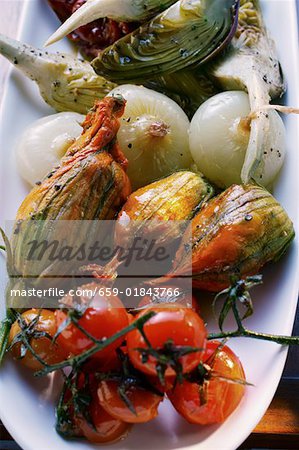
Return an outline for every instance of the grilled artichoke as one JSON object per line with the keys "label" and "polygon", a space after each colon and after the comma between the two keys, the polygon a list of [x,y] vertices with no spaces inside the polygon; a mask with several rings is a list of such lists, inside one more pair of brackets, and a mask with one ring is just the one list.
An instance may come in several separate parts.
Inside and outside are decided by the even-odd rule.
{"label": "grilled artichoke", "polygon": [[237,10],[239,0],[180,0],[150,21],[105,49],[92,63],[97,73],[118,82],[125,82],[148,79],[156,75],[178,71],[191,65],[196,66],[204,62],[227,45],[236,30],[237,22]]}
{"label": "grilled artichoke", "polygon": [[94,105],[95,100],[106,96],[117,85],[97,75],[96,75],[90,64],[73,57],[71,55],[60,53],[49,53],[12,39],[0,34],[0,53],[11,62],[29,78],[37,83],[40,90],[41,95],[46,102],[57,111],[72,111],[84,114]]}
{"label": "grilled artichoke", "polygon": [[[258,273],[262,266],[271,261],[276,260],[284,253],[294,237],[294,231],[292,223],[287,214],[281,206],[267,190],[255,185],[233,185],[208,203],[206,207],[195,216],[192,222],[192,245],[183,239],[177,252],[174,264],[174,273],[184,273],[184,255],[188,255],[192,250],[192,261],[193,283],[194,287],[211,291],[219,291],[229,286],[232,276],[237,275],[243,277]],[[189,248],[186,254],[186,244]]]}
{"label": "grilled artichoke", "polygon": [[[87,221],[109,219],[113,219],[130,194],[130,182],[125,172],[126,160],[116,142],[115,137],[119,127],[119,119],[124,112],[125,101],[118,97],[108,97],[101,101],[97,101],[83,123],[83,133],[68,150],[60,165],[47,175],[43,181],[30,192],[21,205],[17,213],[15,226],[11,244],[13,251],[13,264],[17,273],[28,276],[33,275],[33,268],[31,262],[28,258],[28,241],[47,239],[50,243],[57,238],[58,232],[61,241],[61,228],[57,231],[56,226],[51,227],[51,221],[71,221],[82,220]],[[49,275],[54,268],[47,267],[50,259],[46,259],[44,268],[43,261],[39,261],[38,273]],[[73,236],[74,242],[79,241],[79,236]],[[59,276],[59,271],[55,266],[55,274]]]}
{"label": "grilled artichoke", "polygon": [[[149,232],[153,235],[158,236],[159,242],[168,243],[180,236],[186,221],[191,219],[195,214],[213,194],[213,188],[198,174],[187,171],[180,171],[169,176],[137,190],[129,196],[127,201],[118,216],[116,227],[116,245],[130,239],[135,235],[146,234],[147,238]],[[144,232],[145,225],[144,221],[151,221],[145,231]],[[173,228],[172,226],[169,221],[173,222]]]}
{"label": "grilled artichoke", "polygon": [[268,111],[262,108],[268,105],[270,100],[281,96],[285,90],[285,86],[275,44],[269,36],[263,21],[258,0],[240,0],[239,21],[236,33],[230,45],[225,53],[213,63],[206,66],[205,71],[206,75],[214,80],[224,90],[244,90],[248,92],[249,96],[252,118],[249,122],[250,130],[250,139],[241,175],[242,182],[246,184],[252,179],[258,182],[263,182],[263,152],[270,152],[268,134],[275,131],[271,130],[271,116],[277,114],[275,111]]}

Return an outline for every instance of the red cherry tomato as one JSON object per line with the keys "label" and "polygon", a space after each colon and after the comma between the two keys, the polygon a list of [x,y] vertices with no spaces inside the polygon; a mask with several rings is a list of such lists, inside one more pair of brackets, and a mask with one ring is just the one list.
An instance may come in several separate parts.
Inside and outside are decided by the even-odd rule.
{"label": "red cherry tomato", "polygon": [[[63,393],[63,399],[60,399],[59,404],[61,401],[61,406],[63,413],[61,414],[60,408],[56,408],[56,431],[61,435],[68,438],[79,437],[83,437],[83,434],[75,419],[74,405],[72,399],[72,393],[69,387],[66,387]],[[84,377],[81,373],[78,378],[77,386],[84,384]]]}
{"label": "red cherry tomato", "polygon": [[89,413],[92,421],[92,425],[87,422],[83,417],[76,417],[75,422],[81,431],[84,437],[89,441],[93,443],[101,443],[114,442],[127,435],[131,427],[129,424],[113,417],[106,412],[99,403],[97,397],[93,397],[92,401],[89,407]]}
{"label": "red cherry tomato", "polygon": [[[57,330],[54,312],[49,310],[44,309],[40,310],[36,309],[31,309],[22,313],[21,317],[24,323],[28,325],[37,319],[36,325],[32,329],[32,333],[26,334],[26,337],[31,347],[37,356],[47,364],[55,364],[67,358],[68,354],[59,344],[52,342],[51,338],[53,338]],[[20,360],[23,365],[33,370],[39,370],[43,368],[42,364],[31,351],[27,347],[25,354],[21,356],[21,343],[17,342],[12,348],[12,353],[15,358]],[[21,329],[18,320],[12,324],[9,336],[9,344],[12,344],[14,338],[20,333]],[[47,336],[36,338],[34,332],[43,332],[47,334]],[[23,343],[24,348],[27,346]]]}
{"label": "red cherry tomato", "polygon": [[[149,311],[153,311],[157,314],[144,324],[144,332],[152,347],[156,350],[164,352],[163,348],[166,343],[171,341],[176,348],[191,347],[201,349],[198,351],[178,357],[178,361],[182,366],[183,373],[189,372],[198,365],[202,358],[205,346],[207,333],[202,319],[191,309],[182,307],[179,305],[174,304],[162,307],[151,307],[139,313],[136,317],[137,320]],[[127,334],[127,340],[128,354],[131,361],[135,368],[149,375],[156,375],[157,358],[150,354],[147,361],[142,361],[142,353],[136,349],[148,349],[148,346],[139,330],[136,329]],[[165,373],[166,377],[176,375],[174,370],[168,363]]]}
{"label": "red cherry tomato", "polygon": [[133,321],[134,323],[135,318],[133,314],[128,312],[129,321],[130,325]]}
{"label": "red cherry tomato", "polygon": [[[84,418],[84,414],[74,415],[73,420],[75,426],[87,440],[93,443],[101,443],[114,442],[127,435],[131,427],[130,425],[118,419],[114,418],[103,409],[99,402],[97,394],[97,383],[92,374],[89,374],[87,379],[81,372],[77,386],[79,390],[84,388],[84,384],[88,379],[88,392],[91,397],[90,404],[86,406],[87,411]],[[90,424],[86,419],[85,417],[90,417]]]}
{"label": "red cherry tomato", "polygon": [[174,376],[164,376],[163,385],[157,376],[155,376],[147,375],[147,378],[152,386],[159,392],[161,393],[165,393],[173,388],[176,382],[176,377]]}
{"label": "red cherry tomato", "polygon": [[[223,422],[236,408],[239,404],[245,392],[245,386],[236,382],[234,383],[220,379],[217,376],[209,378],[203,382],[201,390],[198,383],[194,382],[185,381],[181,384],[177,384],[174,390],[170,390],[167,394],[176,410],[189,422],[204,425]],[[245,380],[245,374],[241,362],[229,347],[225,346],[220,351],[216,351],[220,343],[215,341],[213,342],[208,342],[204,358],[204,362],[211,365],[212,373],[214,372],[220,376],[238,380]]]}
{"label": "red cherry tomato", "polygon": [[[79,326],[96,339],[102,339],[110,337],[122,329],[129,325],[129,317],[122,303],[117,297],[113,296],[106,297],[97,293],[93,299],[94,307],[87,308],[83,315],[78,321]],[[65,328],[58,336],[57,341],[61,346],[72,355],[76,355],[80,354],[94,345],[91,339],[78,329],[76,325],[72,323]],[[103,361],[110,360],[114,350],[121,345],[124,337],[117,340],[106,348],[96,353],[91,357]],[[67,318],[67,313],[57,309],[56,314],[57,326],[59,327]],[[83,286],[87,290],[89,285]]]}
{"label": "red cherry tomato", "polygon": [[118,372],[121,368],[121,363],[115,351],[113,349],[110,356],[102,360],[102,359],[97,357],[88,359],[84,364],[84,366],[82,366],[82,370],[86,373],[92,373],[99,372],[103,373],[112,372]]}
{"label": "red cherry tomato", "polygon": [[98,393],[98,397],[101,405],[107,413],[116,418],[129,423],[145,423],[155,418],[158,414],[158,407],[163,398],[162,396],[158,395],[151,391],[134,386],[130,386],[126,391],[126,394],[135,411],[135,413],[129,409],[129,408],[121,397],[118,391],[119,383],[115,381],[103,381],[99,384]]}

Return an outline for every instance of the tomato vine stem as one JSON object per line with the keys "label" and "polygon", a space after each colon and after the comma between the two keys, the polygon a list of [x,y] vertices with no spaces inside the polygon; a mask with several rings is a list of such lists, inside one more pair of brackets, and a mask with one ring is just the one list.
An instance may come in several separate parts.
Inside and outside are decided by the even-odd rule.
{"label": "tomato vine stem", "polygon": [[[243,320],[247,318],[253,314],[253,306],[249,290],[253,287],[262,283],[262,275],[256,275],[241,279],[234,277],[232,278],[230,287],[217,294],[213,303],[214,315],[216,303],[221,299],[224,299],[218,319],[218,324],[220,332],[208,334],[208,340],[238,337],[244,337],[269,341],[284,345],[299,345],[299,336],[286,336],[263,333],[252,331],[244,327]],[[225,332],[223,329],[223,325],[228,315],[230,310],[233,314],[237,327],[236,331],[229,331]],[[241,314],[240,307],[245,309],[245,313]]]}
{"label": "tomato vine stem", "polygon": [[264,333],[255,332],[242,327],[242,328],[232,331],[225,332],[211,333],[208,336],[208,340],[221,339],[237,337],[243,337],[256,339],[269,341],[274,342],[278,344],[285,345],[299,345],[299,336],[290,336],[276,335]]}
{"label": "tomato vine stem", "polygon": [[87,359],[99,351],[104,349],[129,332],[137,328],[138,330],[142,329],[143,325],[157,313],[150,311],[143,316],[136,320],[131,324],[113,335],[105,340],[98,340],[92,347],[81,354],[74,357],[68,359],[56,364],[50,365],[39,371],[35,373],[35,376],[41,376],[46,375],[54,371],[62,369],[66,367],[71,367],[75,368],[81,364]]}

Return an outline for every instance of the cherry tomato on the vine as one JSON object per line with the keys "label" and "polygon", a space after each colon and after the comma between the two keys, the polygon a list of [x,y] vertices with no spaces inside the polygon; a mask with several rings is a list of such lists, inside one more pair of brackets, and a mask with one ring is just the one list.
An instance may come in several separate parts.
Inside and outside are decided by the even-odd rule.
{"label": "cherry tomato on the vine", "polygon": [[[115,296],[104,296],[97,292],[93,298],[91,307],[88,307],[82,316],[78,321],[79,326],[95,339],[99,340],[108,338],[129,325],[129,317],[121,301]],[[94,345],[93,341],[77,327],[75,323],[71,323],[62,330],[56,341],[67,351],[72,355],[78,355],[85,351]],[[113,352],[116,348],[120,346],[124,339],[123,337],[117,340],[104,349],[96,353],[91,357],[103,362],[110,359]],[[67,318],[67,314],[61,310],[57,310],[56,313],[57,326],[60,327]],[[91,290],[95,287],[95,282],[90,285],[86,285],[81,289]]]}
{"label": "cherry tomato on the vine", "polygon": [[[229,347],[225,346],[217,350],[220,344],[219,342],[213,341],[207,343],[207,348],[204,357],[204,363],[210,366],[211,372],[207,372],[207,377],[205,381],[199,380],[196,382],[185,381],[181,384],[177,383],[174,389],[167,392],[168,396],[176,410],[189,422],[204,425],[223,422],[236,408],[239,404],[245,392],[245,385],[241,382],[245,380],[245,375],[241,362]],[[227,382],[224,378],[228,378]]]}
{"label": "cherry tomato on the vine", "polygon": [[112,372],[116,372],[120,370],[121,368],[121,363],[119,359],[115,350],[112,350],[110,355],[105,358],[101,359],[96,357],[97,358],[91,358],[86,361],[82,367],[82,370],[86,373],[92,373],[99,372],[103,373]]}
{"label": "cherry tomato on the vine", "polygon": [[[40,310],[36,309],[31,309],[22,313],[19,321],[15,321],[11,328],[9,336],[9,345],[13,344],[14,340],[19,336],[22,331],[23,337],[21,341],[17,342],[13,345],[11,350],[13,357],[20,360],[23,365],[33,370],[39,370],[43,368],[43,364],[36,358],[38,357],[46,363],[49,364],[55,364],[67,358],[68,354],[59,344],[51,342],[57,330],[57,327],[54,312],[44,309]],[[28,342],[33,351],[27,347],[26,341]]]}
{"label": "cherry tomato on the vine", "polygon": [[[152,307],[144,310],[137,315],[136,320],[151,310],[157,314],[145,323],[143,330],[148,341],[153,350],[158,352],[163,357],[158,361],[154,353],[148,351],[149,347],[148,344],[138,329],[131,331],[127,336],[128,355],[135,368],[149,375],[157,375],[157,363],[163,361],[166,366],[165,376],[171,376],[175,375],[175,368],[173,364],[173,358],[176,354],[177,362],[181,365],[183,373],[189,372],[198,365],[202,358],[206,342],[206,338],[207,332],[203,320],[191,309],[182,307],[181,305],[172,304],[161,307]],[[195,350],[191,353],[182,355],[182,353],[188,347]],[[169,358],[166,364],[165,355]],[[142,353],[147,354],[146,358],[143,357]],[[173,346],[173,350],[169,347]]]}
{"label": "cherry tomato on the vine", "polygon": [[129,423],[145,423],[155,418],[158,414],[158,407],[163,398],[164,397],[149,390],[144,389],[137,386],[129,386],[126,390],[125,394],[133,407],[134,411],[131,410],[120,395],[119,390],[119,383],[116,381],[103,381],[99,383],[98,393],[98,397],[101,405],[111,416]]}
{"label": "cherry tomato on the vine", "polygon": [[165,376],[163,382],[159,379],[157,375],[147,375],[147,378],[150,383],[157,391],[161,393],[165,393],[173,388],[176,383],[176,376],[174,375],[169,376]]}
{"label": "cherry tomato on the vine", "polygon": [[101,443],[114,442],[127,435],[131,427],[131,425],[113,417],[106,412],[99,403],[97,396],[93,394],[91,403],[88,408],[88,411],[91,418],[92,424],[89,424],[87,420],[82,417],[75,417],[75,422],[87,440],[94,443]]}
{"label": "cherry tomato on the vine", "polygon": [[[75,430],[77,435],[82,435],[89,441],[93,443],[101,443],[114,442],[127,435],[131,427],[132,426],[118,419],[114,418],[103,409],[99,402],[97,394],[97,382],[95,378],[92,374],[84,374],[81,372],[75,384],[76,388],[77,402],[81,395],[83,399],[80,404],[82,409],[76,413],[72,402],[71,401],[69,411],[72,424],[71,430]],[[69,391],[65,400],[69,400],[70,396]]]}

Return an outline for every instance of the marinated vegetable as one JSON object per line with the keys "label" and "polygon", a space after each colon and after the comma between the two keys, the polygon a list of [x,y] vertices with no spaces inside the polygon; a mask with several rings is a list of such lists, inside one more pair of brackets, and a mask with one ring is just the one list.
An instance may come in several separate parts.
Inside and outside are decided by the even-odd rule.
{"label": "marinated vegetable", "polygon": [[84,116],[73,112],[67,112],[44,117],[36,121],[27,128],[21,137],[16,149],[16,153],[18,168],[21,175],[27,182],[33,186],[47,175],[52,169],[60,164],[60,161],[70,146],[78,138],[82,131],[81,123],[84,121]]}
{"label": "marinated vegetable", "polygon": [[202,361],[203,353],[206,343],[206,330],[202,319],[191,309],[182,307],[181,305],[170,304],[164,306],[148,308],[137,315],[137,319],[146,314],[146,312],[152,311],[157,314],[147,322],[144,327],[144,334],[141,334],[138,330],[134,330],[127,335],[128,354],[131,361],[135,368],[148,375],[158,375],[164,385],[164,376],[168,377],[175,375],[181,376],[184,373],[190,372],[194,368]]}
{"label": "marinated vegetable", "polygon": [[[65,438],[84,438],[95,444],[111,443],[125,437],[134,423],[145,423],[157,417],[161,402],[169,400],[178,413],[198,430],[198,425],[222,424],[241,403],[248,383],[240,360],[226,344],[227,339],[240,338],[261,339],[281,345],[299,344],[299,336],[280,336],[248,329],[244,321],[253,314],[254,304],[250,290],[262,282],[261,268],[267,263],[279,259],[294,238],[294,227],[285,210],[261,184],[268,185],[279,171],[284,158],[284,127],[276,111],[298,112],[293,108],[268,104],[271,99],[282,94],[284,85],[275,50],[262,21],[258,0],[126,0],[48,0],[65,23],[52,37],[53,41],[80,24],[87,23],[69,35],[90,55],[97,55],[100,48],[111,45],[93,62],[98,71],[121,82],[134,79],[144,86],[116,85],[95,74],[92,66],[63,54],[52,55],[0,35],[0,50],[13,64],[38,83],[46,101],[59,110],[70,109],[83,112],[92,107],[80,128],[77,112],[59,114],[35,123],[19,145],[18,158],[25,178],[31,182],[41,177],[18,210],[11,240],[0,230],[7,256],[8,285],[6,318],[0,322],[0,364],[6,352],[35,372],[36,377],[58,375],[64,381],[56,409],[56,431]],[[211,305],[218,328],[209,333],[200,312],[209,320],[205,306],[198,302],[206,296],[195,288],[218,293]],[[227,189],[216,195],[210,182]],[[18,309],[34,305],[54,309]],[[185,108],[186,115],[179,106],[163,94],[167,94]],[[102,218],[109,229],[98,229]],[[187,120],[205,100],[191,121]],[[133,22],[116,22],[112,19],[125,19]],[[220,57],[211,58],[225,48]],[[238,89],[220,93],[219,89]],[[112,225],[105,219],[116,219]],[[91,281],[80,282],[80,276]]]}
{"label": "marinated vegetable", "polygon": [[[39,274],[50,274],[49,260],[46,258],[41,261],[27,259],[26,243],[28,242],[25,238],[29,232],[32,239],[42,236],[45,220],[49,221],[54,219],[65,220],[80,220],[113,219],[130,194],[130,182],[125,172],[126,160],[115,139],[119,126],[119,119],[124,112],[125,101],[121,98],[106,97],[106,99],[96,102],[94,107],[87,116],[83,124],[83,133],[68,150],[60,165],[51,171],[40,184],[31,191],[21,205],[17,213],[14,233],[12,238],[13,258],[16,271],[24,276],[35,274],[34,266]],[[47,240],[55,239],[55,228],[47,227]],[[60,273],[64,274],[63,261],[60,261]],[[58,270],[55,274],[59,273],[58,260],[52,269]],[[78,237],[74,236],[74,245]]]}
{"label": "marinated vegetable", "polygon": [[[71,111],[86,114],[93,105],[95,100],[105,97],[117,85],[96,74],[89,62],[74,58],[70,55],[58,52],[54,54],[40,50],[0,34],[0,53],[5,57],[28,77],[37,83],[42,97],[47,103],[57,111]],[[190,72],[180,71],[171,78],[167,75],[149,80],[143,84],[168,96],[176,102],[191,116],[200,104],[210,96],[217,92],[216,86],[204,75],[196,75]]]}
{"label": "marinated vegetable", "polygon": [[275,112],[263,109],[268,105],[270,100],[280,96],[285,92],[285,86],[275,44],[269,36],[268,32],[263,22],[258,0],[240,0],[239,24],[235,35],[227,52],[214,63],[205,69],[208,76],[213,77],[220,87],[227,90],[238,89],[248,91],[250,107],[252,114],[250,124],[250,138],[241,175],[242,183],[248,183],[252,178],[258,182],[263,182],[263,175],[265,171],[263,154],[271,152],[270,142],[268,135],[274,132],[272,125],[275,120]]}
{"label": "marinated vegetable", "polygon": [[[117,245],[133,239],[135,234],[138,236],[144,233],[147,237],[151,235],[164,245],[169,244],[179,237],[183,230],[174,229],[167,224],[162,224],[168,221],[177,221],[179,227],[185,227],[184,221],[190,220],[203,205],[213,194],[213,188],[198,174],[186,171],[181,171],[167,177],[137,190],[129,196],[127,201],[118,216],[115,231],[115,241]],[[151,221],[147,228],[144,221]]]}
{"label": "marinated vegetable", "polygon": [[[85,330],[93,339],[106,339],[129,324],[129,318],[124,306],[118,297],[101,295],[98,290],[99,286],[95,283],[82,286],[82,292],[86,291],[91,294],[80,297],[80,303],[85,304],[87,308],[77,322],[79,326],[75,323],[67,324],[67,315],[64,311],[56,310],[56,316],[57,328],[61,329],[57,339],[58,344],[70,355],[78,355],[93,346],[93,341],[80,330],[78,326]],[[121,345],[122,338],[104,350],[97,353],[93,356],[100,363],[104,363],[112,354],[115,349]],[[69,300],[65,297],[64,301]],[[63,327],[64,322],[66,326]],[[90,293],[95,292],[95,294]]]}
{"label": "marinated vegetable", "polygon": [[73,31],[77,28],[87,24],[98,19],[107,17],[115,20],[128,22],[133,21],[144,21],[165,9],[177,0],[146,0],[142,1],[130,0],[87,0],[62,24],[56,32],[52,34],[45,44],[46,46],[54,43]]}
{"label": "marinated vegetable", "polygon": [[[94,219],[106,219],[115,217],[117,210],[125,201],[130,191],[130,184],[124,170],[127,162],[114,138],[119,128],[119,119],[123,113],[125,104],[124,99],[108,97],[105,99],[97,102],[84,121],[82,135],[71,145],[62,161],[60,166],[52,170],[44,180],[30,192],[23,202],[18,211],[16,221],[31,219],[37,216],[44,219],[54,219],[59,215],[59,220]],[[99,207],[101,196],[105,193],[105,201],[100,209]],[[88,195],[89,201],[87,210],[84,200]],[[65,202],[69,195],[69,202]]]}
{"label": "marinated vegetable", "polygon": [[192,65],[196,66],[206,61],[226,46],[233,36],[237,25],[237,12],[238,0],[190,0],[180,0],[150,21],[104,50],[92,63],[97,73],[118,82],[124,82],[148,79],[156,75],[174,72]]}
{"label": "marinated vegetable", "polygon": [[177,273],[184,273],[184,260],[180,260],[185,253],[187,244],[192,255],[193,286],[212,291],[219,291],[230,285],[231,278],[236,275],[243,277],[247,275],[255,274],[268,262],[277,260],[287,249],[294,237],[294,229],[292,223],[287,214],[281,206],[268,191],[259,186],[251,185],[240,186],[235,184],[210,201],[205,208],[196,215],[192,221],[192,244],[183,241],[177,253],[173,271]]}
{"label": "marinated vegetable", "polygon": [[[130,22],[120,22],[105,18],[96,20],[77,29],[68,35],[68,38],[77,45],[85,56],[89,58],[93,58],[97,56],[101,50],[105,48],[132,31],[138,27],[140,23]],[[60,20],[64,22],[79,8],[87,1],[85,0],[48,0],[48,2]]]}
{"label": "marinated vegetable", "polygon": [[158,414],[158,406],[163,398],[155,393],[136,387],[131,387],[127,390],[126,394],[133,408],[129,408],[121,397],[118,390],[119,386],[117,382],[113,381],[103,381],[99,384],[98,394],[101,406],[112,416],[128,423],[145,423],[155,418]]}
{"label": "marinated vegetable", "polygon": [[78,374],[72,374],[65,378],[65,384],[56,411],[56,430],[64,437],[84,436],[90,443],[108,443],[117,441],[127,435],[131,428],[131,425],[114,418],[105,411],[101,406],[98,400],[97,391],[97,381],[92,373],[81,372]]}
{"label": "marinated vegetable", "polygon": [[193,162],[189,148],[188,130],[190,124],[187,116],[175,102],[164,95],[140,86],[128,85],[123,85],[112,90],[109,95],[122,95],[127,103],[118,134],[118,141],[128,161],[128,173],[133,189],[137,189],[181,169],[189,169]]}
{"label": "marinated vegetable", "polygon": [[32,309],[18,315],[18,319],[12,325],[9,336],[9,347],[14,357],[19,360],[25,366],[36,371],[41,369],[44,364],[53,364],[61,361],[68,357],[68,352],[64,351],[61,347],[52,341],[55,335],[57,328],[54,312],[44,309],[40,310],[36,309]]}
{"label": "marinated vegetable", "polygon": [[128,423],[145,423],[155,418],[158,414],[158,408],[161,402],[164,398],[164,394],[158,391],[144,374],[136,370],[130,362],[127,353],[127,348],[123,346],[123,349],[118,349],[118,355],[121,366],[119,370],[108,373],[97,373],[97,377],[100,381],[98,387],[98,397],[100,404],[106,412],[116,419],[122,420]]}
{"label": "marinated vegetable", "polygon": [[[241,91],[227,91],[216,95],[202,104],[192,119],[189,135],[190,150],[199,170],[210,180],[218,186],[224,188],[234,183],[241,183],[241,172],[248,146],[251,132],[250,121],[250,107],[248,95]],[[259,178],[260,185],[268,186],[274,180],[283,164],[285,155],[285,129],[282,121],[277,111],[272,111],[269,117],[270,128],[264,140],[265,145],[262,157],[263,166]]]}
{"label": "marinated vegetable", "polygon": [[238,358],[229,347],[221,345],[219,342],[213,341],[208,343],[203,359],[203,365],[197,370],[196,370],[181,383],[176,384],[175,388],[167,392],[168,396],[176,410],[189,422],[195,424],[206,425],[223,422],[237,407],[244,396],[246,379],[242,365]]}
{"label": "marinated vegetable", "polygon": [[75,58],[70,55],[62,53],[50,53],[12,39],[0,34],[0,53],[4,56],[11,62],[29,78],[37,83],[42,97],[47,103],[57,111],[72,111],[84,114],[93,106],[96,99],[100,99],[106,96],[116,85],[99,76],[97,76],[88,62]]}
{"label": "marinated vegetable", "polygon": [[79,427],[83,435],[89,442],[97,444],[112,443],[124,438],[129,432],[131,428],[131,425],[113,417],[104,410],[99,403],[96,394],[94,392],[89,408],[88,408],[91,419],[91,423],[85,418],[81,416],[76,419],[77,426]]}

